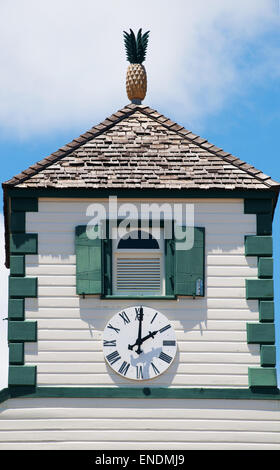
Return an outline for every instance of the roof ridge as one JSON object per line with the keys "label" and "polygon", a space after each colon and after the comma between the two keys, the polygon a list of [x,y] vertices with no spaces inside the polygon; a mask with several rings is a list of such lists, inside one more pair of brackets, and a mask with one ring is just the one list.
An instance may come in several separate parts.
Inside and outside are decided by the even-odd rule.
{"label": "roof ridge", "polygon": [[138,111],[152,119],[159,122],[164,127],[178,134],[188,141],[193,143],[199,147],[240,169],[265,184],[268,188],[272,187],[280,186],[278,182],[274,181],[270,176],[266,175],[260,170],[240,159],[209,142],[205,139],[191,132],[184,127],[155,110],[146,105],[139,105],[130,103],[117,111],[98,124],[92,127],[81,135],[41,160],[30,166],[17,175],[3,183],[2,186],[15,186],[23,182],[32,176],[58,161],[79,148],[85,143],[102,134],[122,120]]}

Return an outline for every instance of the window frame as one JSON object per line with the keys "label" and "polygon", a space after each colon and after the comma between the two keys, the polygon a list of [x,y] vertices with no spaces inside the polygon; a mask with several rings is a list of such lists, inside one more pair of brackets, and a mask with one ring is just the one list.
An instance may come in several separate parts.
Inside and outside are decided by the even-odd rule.
{"label": "window frame", "polygon": [[[88,255],[83,257],[84,266],[82,270],[77,266],[81,264],[76,260],[76,293],[83,297],[97,295],[102,299],[167,299],[176,299],[179,297],[190,297],[194,298],[205,297],[205,285],[206,281],[205,262],[205,227],[195,227],[195,244],[191,251],[182,251],[180,256],[176,256],[176,241],[174,235],[174,223],[173,228],[172,238],[163,240],[162,256],[164,271],[165,288],[160,295],[148,293],[142,295],[133,293],[127,293],[113,294],[113,280],[112,276],[113,258],[113,250],[112,246],[114,241],[109,231],[110,228],[117,227],[121,220],[117,219],[115,225],[107,219],[99,221],[102,229],[106,229],[106,237],[104,238],[105,231],[98,244],[99,248],[99,253],[97,259],[101,261],[99,282],[100,288],[91,290],[90,285],[88,286],[87,281],[95,281],[91,277],[92,268],[89,262],[90,259],[95,259],[94,248],[91,239],[83,238],[82,245],[87,246],[90,251]],[[77,248],[80,244],[78,232],[85,233],[87,226],[85,225],[76,226],[75,243],[75,247],[76,257],[78,254]],[[158,220],[156,225],[152,224],[150,220],[144,227],[140,226],[140,221],[138,221],[138,229],[146,230],[152,227],[164,227],[164,220]],[[193,283],[197,280],[202,280],[202,287],[199,293]],[[182,265],[182,259],[186,261]],[[191,267],[187,270],[185,267]]]}
{"label": "window frame", "polygon": [[[157,296],[164,297],[166,289],[165,282],[165,245],[163,235],[163,229],[159,227],[160,233],[160,238],[154,238],[158,241],[159,248],[153,248],[149,249],[139,248],[128,249],[118,248],[118,244],[122,237],[116,236],[112,241],[112,295],[117,296],[125,296],[130,297],[135,295],[140,297],[151,296]],[[128,291],[124,292],[117,289],[117,259],[131,258],[159,259],[160,263],[160,290],[156,291],[147,290],[139,291],[136,294],[135,291]],[[146,227],[144,228],[138,228],[138,232],[145,232],[151,234],[152,228],[150,227]],[[134,227],[127,231],[132,232],[136,230]]]}

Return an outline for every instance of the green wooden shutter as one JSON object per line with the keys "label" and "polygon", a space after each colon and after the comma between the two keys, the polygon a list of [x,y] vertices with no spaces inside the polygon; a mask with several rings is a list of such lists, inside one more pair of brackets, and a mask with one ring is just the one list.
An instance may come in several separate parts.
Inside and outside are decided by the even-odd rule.
{"label": "green wooden shutter", "polygon": [[[176,249],[176,242],[175,245],[175,287],[174,292],[176,295],[197,296],[204,296],[204,287],[205,281],[204,277],[205,239],[205,229],[200,227],[194,227],[194,242],[192,248],[180,250]],[[182,230],[187,232],[193,229],[190,227],[182,227]]]}
{"label": "green wooden shutter", "polygon": [[112,240],[109,238],[103,240],[103,261],[104,287],[103,292],[105,296],[107,295],[111,295],[113,294],[112,289]]}
{"label": "green wooden shutter", "polygon": [[174,263],[175,247],[175,243],[173,239],[166,239],[165,242],[165,274],[166,278],[165,285],[166,295],[174,295]]}
{"label": "green wooden shutter", "polygon": [[76,290],[77,294],[102,294],[102,239],[100,238],[92,239],[88,238],[86,231],[87,226],[77,226],[75,236],[76,260]]}

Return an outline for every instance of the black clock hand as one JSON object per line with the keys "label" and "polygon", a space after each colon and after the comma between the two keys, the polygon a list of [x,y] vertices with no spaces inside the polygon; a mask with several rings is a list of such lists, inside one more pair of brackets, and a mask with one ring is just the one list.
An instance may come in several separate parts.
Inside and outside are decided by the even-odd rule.
{"label": "black clock hand", "polygon": [[137,350],[136,351],[139,355],[142,351],[140,345],[142,344],[141,340],[142,332],[143,312],[143,308],[141,305],[138,317],[139,323],[138,331],[138,335],[136,343],[138,346]]}
{"label": "black clock hand", "polygon": [[138,345],[137,353],[140,354],[142,351],[140,347],[141,343],[142,344],[141,340],[142,332],[143,312],[143,307],[140,307],[139,311],[136,315],[139,322],[138,327],[138,336],[136,342],[132,345],[128,345],[128,349],[133,350],[133,347],[137,345]]}
{"label": "black clock hand", "polygon": [[141,344],[148,339],[152,337],[153,339],[154,337],[158,332],[159,330],[153,332],[149,332],[149,334],[143,338],[142,337]]}
{"label": "black clock hand", "polygon": [[[128,349],[133,350],[133,347],[137,345],[138,345],[138,347],[136,351],[137,354],[141,354],[140,353],[143,352],[140,348],[143,342],[152,337],[153,339],[156,334],[157,334],[159,330],[153,332],[151,332],[143,338],[140,338],[140,340],[137,339],[134,345],[128,345]],[[140,352],[139,351],[140,349]]]}

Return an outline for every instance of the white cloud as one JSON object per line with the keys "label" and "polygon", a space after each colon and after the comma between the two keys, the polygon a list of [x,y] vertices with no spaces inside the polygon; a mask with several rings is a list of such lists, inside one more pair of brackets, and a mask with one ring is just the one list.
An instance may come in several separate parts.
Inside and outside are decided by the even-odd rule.
{"label": "white cloud", "polygon": [[[164,0],[143,0],[137,4],[128,0],[108,0],[102,3],[92,0],[39,0],[13,0],[13,2],[1,2],[0,11],[1,70],[0,81],[0,123],[3,131],[9,134],[11,130],[22,137],[29,137],[35,133],[47,132],[78,125],[89,127],[129,102],[125,92],[125,75],[127,66],[122,37],[122,30],[143,28],[151,30],[146,66],[148,73],[148,92],[145,103],[167,113],[178,120],[184,117],[189,122],[216,111],[234,94],[247,87],[248,76],[253,77],[255,69],[242,62],[242,57],[247,48],[265,47],[257,42],[264,32],[273,29],[278,21],[275,0],[187,0],[176,0],[172,2]],[[255,66],[260,74],[260,64],[256,62]],[[266,65],[271,67],[272,61],[267,60]]]}
{"label": "white cloud", "polygon": [[8,306],[8,280],[9,270],[5,268],[4,264],[5,260],[4,241],[4,219],[2,214],[0,214],[0,389],[7,387],[8,371],[8,357],[7,334],[7,321],[2,320],[7,317],[8,313],[7,304]]}

